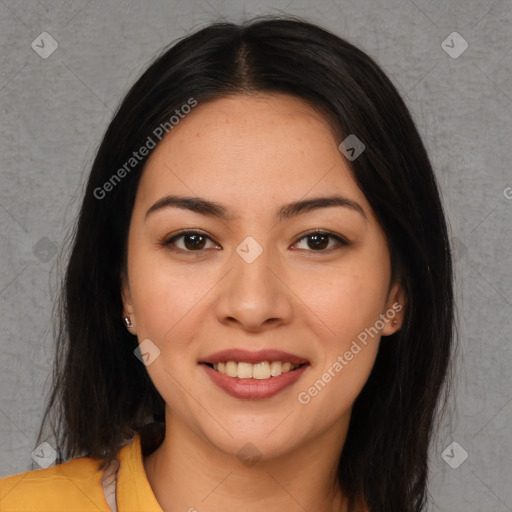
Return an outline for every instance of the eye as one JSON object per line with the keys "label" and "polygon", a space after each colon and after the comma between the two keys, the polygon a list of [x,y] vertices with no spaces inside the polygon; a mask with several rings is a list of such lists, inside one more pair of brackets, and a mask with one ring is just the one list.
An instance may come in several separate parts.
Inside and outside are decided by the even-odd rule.
{"label": "eye", "polygon": [[297,247],[302,250],[310,250],[314,252],[324,252],[337,246],[348,246],[349,242],[341,236],[325,231],[318,230],[302,236],[296,244],[297,245],[304,241],[308,247]]}
{"label": "eye", "polygon": [[[205,249],[218,249],[222,248],[203,232],[194,230],[186,230],[172,236],[172,237],[163,239],[160,243],[161,246],[174,250],[186,252],[201,252]],[[338,246],[347,246],[351,244],[342,237],[326,231],[317,230],[304,235],[294,244],[297,249],[313,252],[325,252]],[[303,247],[299,247],[302,242]]]}
{"label": "eye", "polygon": [[[166,239],[161,242],[161,245],[175,250],[179,250],[187,252],[200,252],[204,249],[213,248],[218,248],[220,247],[211,240],[208,236],[201,232],[189,230],[181,232],[178,234]],[[214,247],[207,247],[209,241]]]}

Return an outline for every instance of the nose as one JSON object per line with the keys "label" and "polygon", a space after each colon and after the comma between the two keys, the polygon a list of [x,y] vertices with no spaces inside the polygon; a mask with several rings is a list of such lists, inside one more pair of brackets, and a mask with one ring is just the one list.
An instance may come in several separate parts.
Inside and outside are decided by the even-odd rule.
{"label": "nose", "polygon": [[287,285],[285,272],[275,259],[270,258],[269,251],[265,250],[255,261],[248,262],[235,253],[232,260],[233,266],[217,288],[218,295],[215,302],[215,314],[219,323],[236,327],[251,332],[257,332],[275,328],[290,322],[293,314],[293,293]]}

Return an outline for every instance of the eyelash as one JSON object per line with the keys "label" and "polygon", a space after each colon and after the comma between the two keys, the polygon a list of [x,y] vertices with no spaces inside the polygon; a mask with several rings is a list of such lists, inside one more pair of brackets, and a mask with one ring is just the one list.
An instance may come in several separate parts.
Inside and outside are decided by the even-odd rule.
{"label": "eyelash", "polygon": [[[204,252],[205,249],[199,249],[197,251],[172,247],[176,240],[187,235],[199,235],[215,243],[208,235],[201,231],[191,229],[187,230],[181,231],[169,238],[162,239],[159,243],[160,246],[167,248],[173,251],[189,253],[199,253]],[[327,231],[318,229],[302,234],[298,240],[292,245],[295,245],[303,240],[315,235],[319,235],[326,236],[334,240],[342,247],[351,245],[349,241],[343,237]],[[326,249],[315,250],[309,249],[305,251],[315,253],[322,253],[329,252],[337,247],[330,247]]]}

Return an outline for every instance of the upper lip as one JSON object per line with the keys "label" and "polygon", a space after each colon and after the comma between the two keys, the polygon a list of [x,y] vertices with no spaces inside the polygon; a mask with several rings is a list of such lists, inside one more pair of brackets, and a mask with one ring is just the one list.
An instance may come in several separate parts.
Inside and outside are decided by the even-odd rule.
{"label": "upper lip", "polygon": [[278,350],[271,349],[255,351],[250,351],[242,349],[227,349],[210,355],[199,361],[201,363],[209,363],[213,364],[223,362],[233,361],[238,362],[246,362],[254,364],[266,361],[270,362],[275,361],[290,362],[297,365],[308,363],[307,360],[299,356]]}

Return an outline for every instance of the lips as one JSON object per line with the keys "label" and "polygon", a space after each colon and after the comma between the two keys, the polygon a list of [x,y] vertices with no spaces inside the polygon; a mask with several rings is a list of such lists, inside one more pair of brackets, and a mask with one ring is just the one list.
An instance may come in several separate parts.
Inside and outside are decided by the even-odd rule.
{"label": "lips", "polygon": [[[236,398],[253,400],[258,399],[269,398],[277,394],[297,381],[310,364],[307,360],[296,355],[276,350],[249,351],[238,349],[230,349],[212,354],[199,362],[214,383],[230,395]],[[276,368],[275,372],[270,373],[267,367]],[[254,371],[257,367],[262,367],[258,372]],[[225,371],[231,367],[234,371]],[[250,375],[245,372],[249,371]]]}
{"label": "lips", "polygon": [[305,359],[293,354],[277,350],[268,349],[270,350],[251,351],[239,349],[229,349],[223,351],[217,352],[208,356],[199,362],[202,363],[216,364],[224,362],[233,361],[238,363],[243,362],[255,364],[267,361],[271,362],[274,361],[290,362],[294,365],[302,365],[309,362]]}

